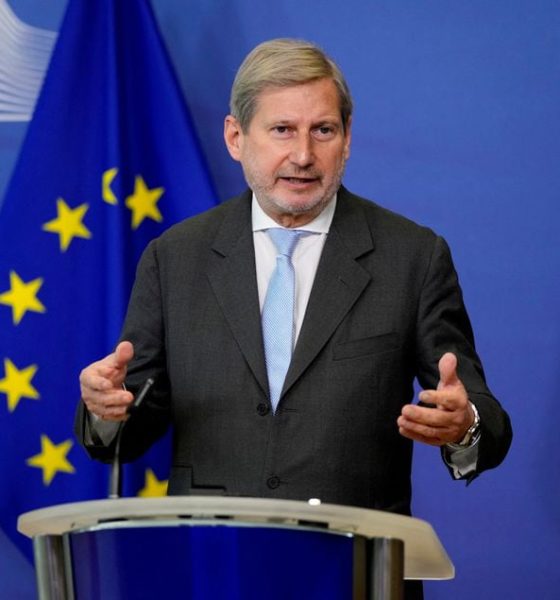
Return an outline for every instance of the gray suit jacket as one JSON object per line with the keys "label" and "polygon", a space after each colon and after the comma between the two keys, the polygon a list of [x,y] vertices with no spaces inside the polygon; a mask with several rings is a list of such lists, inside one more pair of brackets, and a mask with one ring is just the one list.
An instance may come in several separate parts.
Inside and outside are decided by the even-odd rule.
{"label": "gray suit jacket", "polygon": [[[134,391],[151,375],[157,379],[154,393],[124,429],[122,451],[128,461],[145,451],[173,423],[173,451],[169,493],[187,493],[192,486],[223,486],[230,494],[297,499],[319,497],[322,501],[409,513],[412,443],[399,435],[396,421],[402,406],[412,400],[414,376],[423,387],[434,388],[438,380],[437,363],[443,352],[452,351],[459,357],[459,374],[480,414],[482,427],[477,473],[500,464],[512,440],[509,419],[487,387],[447,245],[440,236],[341,188],[333,222],[323,251],[304,320],[276,415],[271,414],[261,331],[251,223],[251,196],[250,191],[198,216],[178,224],[150,244],[140,262],[122,337],[134,343],[136,353],[126,383]],[[95,445],[87,447],[92,457],[109,460],[113,449]],[[83,440],[83,409],[77,417],[77,435]]]}

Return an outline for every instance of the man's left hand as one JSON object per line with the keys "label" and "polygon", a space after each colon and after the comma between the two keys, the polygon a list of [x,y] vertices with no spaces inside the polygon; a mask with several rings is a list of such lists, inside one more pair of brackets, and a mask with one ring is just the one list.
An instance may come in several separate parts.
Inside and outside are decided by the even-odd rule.
{"label": "man's left hand", "polygon": [[457,443],[464,437],[467,431],[474,421],[474,414],[465,389],[457,374],[457,357],[452,353],[446,353],[441,358],[438,365],[440,380],[436,390],[424,390],[419,395],[420,402],[432,405],[434,408],[410,404],[403,407],[401,414],[397,421],[400,434],[410,439],[432,445],[439,446],[449,443]]}

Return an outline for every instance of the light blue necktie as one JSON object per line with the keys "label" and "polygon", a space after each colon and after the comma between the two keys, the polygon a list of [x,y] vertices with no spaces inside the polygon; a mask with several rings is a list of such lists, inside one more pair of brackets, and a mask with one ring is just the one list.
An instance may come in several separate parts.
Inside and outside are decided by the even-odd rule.
{"label": "light blue necktie", "polygon": [[294,250],[300,237],[307,232],[289,229],[273,228],[267,231],[278,251],[276,268],[272,275],[268,287],[262,314],[262,324],[266,364],[269,384],[271,404],[275,413],[278,404],[292,355],[294,340],[295,273],[291,258]]}

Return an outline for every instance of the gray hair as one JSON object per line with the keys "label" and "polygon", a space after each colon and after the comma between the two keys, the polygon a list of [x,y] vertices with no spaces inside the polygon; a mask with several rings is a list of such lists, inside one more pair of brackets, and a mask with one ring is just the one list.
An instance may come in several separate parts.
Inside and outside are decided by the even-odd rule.
{"label": "gray hair", "polygon": [[349,88],[339,67],[317,46],[304,40],[286,39],[275,39],[260,44],[251,51],[241,65],[236,75],[232,88],[230,100],[230,112],[238,120],[243,131],[246,132],[254,115],[259,95],[267,88],[287,87],[326,78],[331,78],[336,87],[340,102],[340,112],[345,132],[353,107]]}

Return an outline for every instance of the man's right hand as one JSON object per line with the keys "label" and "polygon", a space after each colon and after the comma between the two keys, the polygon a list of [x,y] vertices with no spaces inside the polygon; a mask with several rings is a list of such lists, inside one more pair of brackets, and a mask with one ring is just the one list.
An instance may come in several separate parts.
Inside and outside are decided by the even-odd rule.
{"label": "man's right hand", "polygon": [[128,365],[134,354],[133,345],[127,341],[123,341],[117,347],[114,352],[101,360],[91,364],[81,372],[80,377],[81,396],[86,406],[91,413],[106,421],[124,421],[127,417],[127,408],[132,402],[134,398],[132,393],[123,389],[123,383],[125,379]]}

